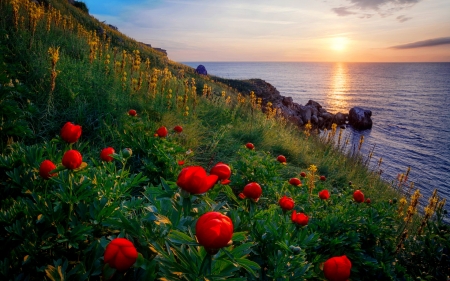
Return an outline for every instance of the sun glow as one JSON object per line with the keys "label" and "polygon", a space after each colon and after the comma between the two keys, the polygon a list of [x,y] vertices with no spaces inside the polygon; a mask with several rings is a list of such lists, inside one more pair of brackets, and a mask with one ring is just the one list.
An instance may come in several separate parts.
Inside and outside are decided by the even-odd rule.
{"label": "sun glow", "polygon": [[339,51],[344,51],[346,48],[348,44],[348,39],[345,37],[333,37],[332,39],[331,37],[331,41],[330,45],[332,50]]}

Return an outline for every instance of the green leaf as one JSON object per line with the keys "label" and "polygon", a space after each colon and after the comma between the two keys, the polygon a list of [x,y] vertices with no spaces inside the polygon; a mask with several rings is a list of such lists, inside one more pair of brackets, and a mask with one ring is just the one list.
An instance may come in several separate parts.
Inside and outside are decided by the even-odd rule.
{"label": "green leaf", "polygon": [[199,245],[195,240],[195,239],[189,236],[184,233],[177,230],[172,230],[167,237],[170,242],[177,244],[196,245],[196,246]]}

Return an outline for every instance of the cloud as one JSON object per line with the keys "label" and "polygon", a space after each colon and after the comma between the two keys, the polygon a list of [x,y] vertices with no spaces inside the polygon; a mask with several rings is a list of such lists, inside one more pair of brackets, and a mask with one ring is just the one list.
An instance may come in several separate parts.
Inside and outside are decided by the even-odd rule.
{"label": "cloud", "polygon": [[349,9],[351,8],[347,7],[340,7],[336,8],[332,8],[333,11],[339,16],[349,16],[347,15],[357,14],[354,12],[349,11]]}
{"label": "cloud", "polygon": [[400,22],[402,23],[411,19],[413,18],[409,17],[408,17],[404,15],[401,15],[396,18],[399,22]]}
{"label": "cloud", "polygon": [[[380,16],[384,17],[389,16],[396,12],[413,6],[423,0],[344,0],[352,4],[349,6],[334,8],[331,10],[339,16],[346,16],[350,15],[359,14],[363,11],[373,11],[377,12]],[[359,17],[362,18],[368,18],[367,16]],[[402,23],[410,18],[406,18],[408,19],[401,21]]]}
{"label": "cloud", "polygon": [[415,48],[430,47],[447,44],[450,44],[450,37],[439,37],[441,38],[436,38],[420,41],[399,45],[389,47],[389,49],[410,49]]}

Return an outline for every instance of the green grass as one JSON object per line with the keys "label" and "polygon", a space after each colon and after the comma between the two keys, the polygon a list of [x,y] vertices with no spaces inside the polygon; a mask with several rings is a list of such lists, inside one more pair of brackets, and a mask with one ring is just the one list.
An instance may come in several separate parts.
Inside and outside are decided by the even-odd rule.
{"label": "green grass", "polygon": [[[352,263],[351,280],[447,280],[449,273],[450,230],[441,221],[444,210],[438,209],[421,235],[416,233],[422,217],[416,214],[411,223],[406,224],[398,213],[399,204],[391,201],[402,198],[398,191],[380,178],[376,170],[369,170],[365,155],[345,150],[343,145],[314,134],[308,138],[296,127],[277,117],[268,117],[257,108],[252,108],[247,82],[197,76],[192,68],[177,63],[117,32],[62,0],[51,0],[52,10],[45,9],[33,36],[28,17],[31,7],[27,0],[19,1],[18,27],[14,25],[13,1],[0,0],[0,185],[2,192],[0,207],[0,280],[99,280],[114,273],[113,280],[288,280],[324,280],[321,264],[331,257],[346,254]],[[232,218],[234,226],[233,244],[222,249],[211,259],[195,239],[195,224],[200,215],[214,209]],[[225,162],[232,168],[231,185],[218,185],[203,195],[183,197],[176,183],[181,168],[197,165],[208,171],[218,162]],[[103,264],[103,253],[106,246],[114,237],[125,237],[133,242],[140,255],[133,267],[125,272],[114,272]],[[59,166],[64,152],[70,148],[79,150],[88,167],[78,172],[63,170],[49,180],[43,180],[38,173],[40,163],[47,158]],[[311,217],[307,227],[297,227],[290,221],[290,212],[284,215],[277,201],[286,194],[296,201],[295,210]],[[68,121],[81,125],[83,132],[79,141],[70,146],[59,138],[61,127]],[[301,187],[290,186],[287,180],[309,170],[312,164],[317,166],[314,190],[309,194],[306,178]],[[262,185],[263,195],[257,203],[237,197],[246,184],[253,181]],[[59,46],[55,90],[51,90],[51,61],[48,50]],[[105,163],[99,159],[100,150],[110,146],[116,149],[115,162]],[[138,49],[141,61],[137,70],[131,68],[135,55],[126,59],[126,66],[120,71],[124,50],[129,54]],[[72,29],[52,17],[49,32],[47,28],[47,17],[58,11],[73,23]],[[352,194],[357,189],[363,191],[370,204],[353,202]],[[108,49],[106,38],[96,38],[93,31],[103,28],[111,39]],[[165,125],[169,131],[167,138],[154,137],[155,131]],[[316,194],[323,189],[330,190],[331,198],[324,203]],[[404,228],[409,231],[401,251],[396,251]],[[121,150],[128,147],[134,151],[131,158],[122,157]],[[279,154],[287,157],[287,166],[275,161]],[[184,127],[181,135],[171,131],[176,124]],[[99,44],[93,59],[89,42]],[[139,115],[133,118],[127,114],[129,109],[135,109]],[[237,100],[239,91],[246,97],[245,103]],[[245,149],[246,142],[254,143],[255,150]],[[139,90],[134,90],[139,80],[140,72],[143,83]],[[210,95],[203,95],[204,84],[210,87]],[[123,71],[127,71],[127,80],[123,83]],[[150,69],[146,69],[145,60],[150,60]],[[318,181],[320,175],[326,176],[326,181]],[[119,65],[114,66],[114,56]]]}

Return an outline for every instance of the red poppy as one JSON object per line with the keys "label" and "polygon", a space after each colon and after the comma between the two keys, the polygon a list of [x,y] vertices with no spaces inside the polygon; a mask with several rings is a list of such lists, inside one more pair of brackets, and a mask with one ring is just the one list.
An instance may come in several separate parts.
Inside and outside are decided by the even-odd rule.
{"label": "red poppy", "polygon": [[217,175],[219,180],[222,182],[220,183],[228,183],[230,182],[229,179],[231,175],[231,169],[227,164],[220,162],[219,162],[210,170],[210,174],[213,175]]}
{"label": "red poppy", "polygon": [[196,224],[196,236],[199,244],[200,244],[206,248],[213,249],[219,249],[228,245],[232,237],[234,228],[232,220],[228,217],[218,212],[207,212],[201,216],[198,220]]}
{"label": "red poppy", "polygon": [[354,200],[359,203],[365,202],[364,201],[364,195],[360,190],[356,190],[353,195]]}
{"label": "red poppy", "polygon": [[290,184],[296,186],[301,186],[302,184],[301,180],[297,178],[291,178],[289,181]]}
{"label": "red poppy", "polygon": [[115,152],[114,148],[110,147],[107,147],[102,150],[100,154],[100,157],[103,161],[110,162],[114,160],[114,158],[109,155],[116,153]]}
{"label": "red poppy", "polygon": [[181,126],[177,125],[178,126],[175,126],[173,130],[178,133],[180,133],[184,130],[183,129]]}
{"label": "red poppy", "polygon": [[300,175],[301,177],[305,178],[306,177],[306,173],[305,172],[301,172]]}
{"label": "red poppy", "polygon": [[369,198],[368,197],[365,201],[365,203],[370,204],[371,203],[371,199]]}
{"label": "red poppy", "polygon": [[342,255],[344,256],[333,257],[329,259],[324,263],[323,270],[326,279],[330,281],[347,281],[350,275],[352,265],[350,260],[345,256],[347,255]]}
{"label": "red poppy", "polygon": [[320,199],[327,200],[330,196],[330,194],[328,190],[323,190],[318,193],[320,194],[318,194]]}
{"label": "red poppy", "polygon": [[302,226],[304,226],[308,224],[309,217],[303,213],[296,213],[295,209],[292,213],[291,218],[292,222]]}
{"label": "red poppy", "polygon": [[185,164],[185,161],[181,160],[179,162],[178,160],[178,165],[180,165],[181,166]]}
{"label": "red poppy", "polygon": [[243,192],[241,193],[244,198],[241,197],[241,195],[238,196],[243,199],[246,198],[249,198],[256,202],[258,201],[262,193],[262,189],[260,185],[259,184],[255,182],[251,182],[245,186]]}
{"label": "red poppy", "polygon": [[323,181],[327,180],[326,179],[326,177],[322,175],[321,177],[320,175],[320,180]]}
{"label": "red poppy", "polygon": [[74,125],[73,123],[69,122],[68,122],[62,127],[60,135],[62,139],[68,143],[73,143],[77,142],[81,135],[82,131],[82,127],[78,125]]}
{"label": "red poppy", "polygon": [[156,132],[157,135],[162,138],[166,137],[168,133],[168,131],[166,127],[163,126],[159,128],[158,129]]}
{"label": "red poppy", "polygon": [[190,167],[183,168],[180,173],[176,182],[179,187],[184,190],[192,194],[201,194],[206,192],[214,186],[218,179],[218,175],[207,175],[205,170],[199,166],[188,166]]}
{"label": "red poppy", "polygon": [[62,162],[63,166],[67,168],[68,169],[72,169],[70,170],[77,169],[82,163],[82,157],[80,153],[76,150],[69,150],[63,155]]}
{"label": "red poppy", "polygon": [[281,155],[280,154],[277,158],[277,162],[278,161],[283,164],[287,163],[286,162],[286,160],[285,156]]}
{"label": "red poppy", "polygon": [[131,108],[128,112],[129,115],[132,116],[136,116],[137,114],[136,110],[132,109]]}
{"label": "red poppy", "polygon": [[251,150],[255,149],[254,148],[254,145],[251,143],[247,143],[246,145],[246,149],[247,148]]}
{"label": "red poppy", "polygon": [[284,211],[292,210],[294,207],[295,202],[294,201],[293,199],[285,195],[279,200],[279,204],[280,206],[283,210]]}
{"label": "red poppy", "polygon": [[57,168],[56,167],[56,166],[52,161],[48,160],[44,160],[40,165],[39,172],[40,176],[44,179],[48,179],[56,175],[56,173],[52,174],[50,174],[51,171]]}
{"label": "red poppy", "polygon": [[137,261],[138,253],[132,242],[124,238],[116,238],[109,243],[106,247],[104,254],[104,262],[108,264],[112,268],[116,269],[120,271],[123,271],[129,268]]}

